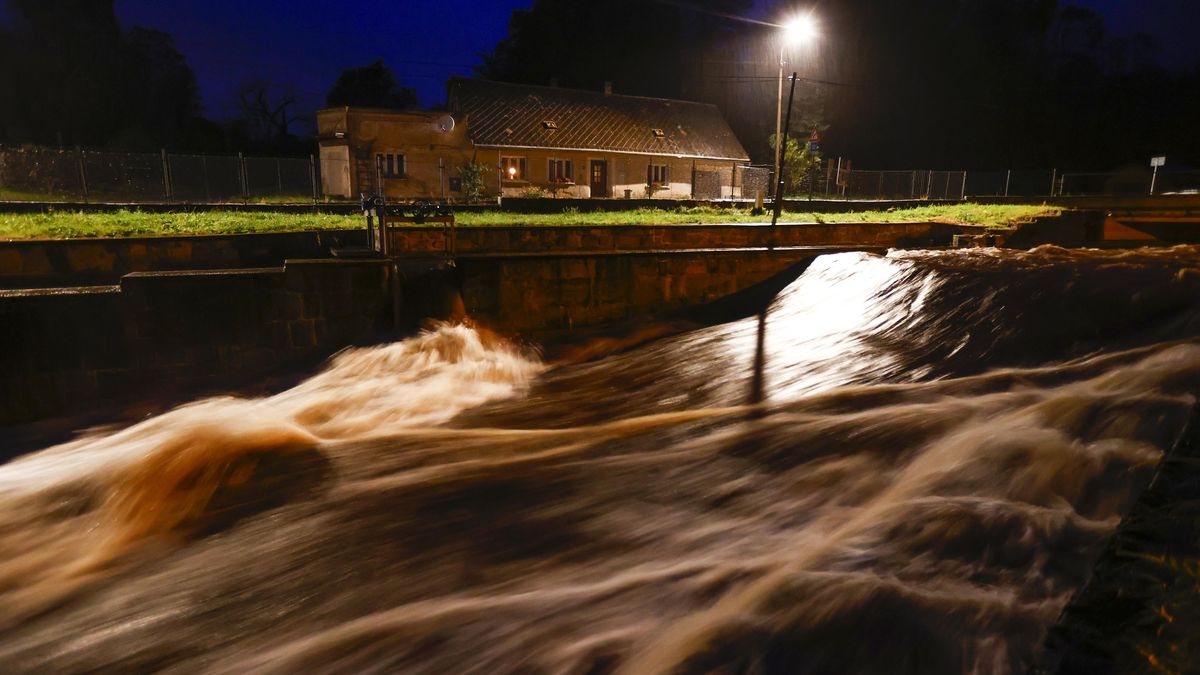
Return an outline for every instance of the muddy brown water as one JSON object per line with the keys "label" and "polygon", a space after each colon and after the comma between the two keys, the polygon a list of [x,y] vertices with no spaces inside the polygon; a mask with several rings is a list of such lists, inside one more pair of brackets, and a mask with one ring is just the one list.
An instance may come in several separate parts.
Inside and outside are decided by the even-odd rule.
{"label": "muddy brown water", "polygon": [[753,318],[686,331],[583,362],[544,363],[536,353],[464,325],[447,325],[395,344],[344,352],[304,383],[268,397],[204,399],[120,430],[97,431],[0,466],[0,671],[33,672],[811,673],[1003,673],[1023,671],[1102,546],[1187,423],[1200,378],[1200,249],[1194,247],[1116,252],[1074,251],[1045,247],[1026,252],[989,250],[824,255],[777,297],[766,322],[766,404],[756,411],[746,406],[758,322]]}

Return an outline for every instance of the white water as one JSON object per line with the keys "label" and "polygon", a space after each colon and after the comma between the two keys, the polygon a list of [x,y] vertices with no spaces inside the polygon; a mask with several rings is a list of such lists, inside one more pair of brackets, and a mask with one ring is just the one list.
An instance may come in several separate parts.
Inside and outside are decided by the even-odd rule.
{"label": "white water", "polygon": [[449,327],[392,345],[342,354],[321,374],[275,397],[202,401],[116,433],[86,438],[0,467],[0,666],[10,672],[168,669],[223,672],[711,672],[1001,673],[1022,671],[1110,532],[1184,427],[1200,377],[1196,249],[1132,254],[1060,251],[849,255],[823,257],[779,297],[768,322],[768,409],[759,417],[744,408],[756,323],[752,320],[697,330],[591,363],[551,368],[466,326]]}

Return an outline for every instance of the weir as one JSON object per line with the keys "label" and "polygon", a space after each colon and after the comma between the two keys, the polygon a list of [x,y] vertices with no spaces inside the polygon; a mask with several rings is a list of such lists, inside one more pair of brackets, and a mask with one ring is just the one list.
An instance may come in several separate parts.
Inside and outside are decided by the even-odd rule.
{"label": "weir", "polygon": [[[351,231],[253,235],[2,242],[0,248],[0,320],[8,327],[0,342],[0,425],[12,425],[146,395],[172,399],[170,392],[212,391],[286,368],[319,360],[347,346],[369,344],[411,333],[426,320],[465,316],[495,331],[535,339],[702,305],[739,292],[820,255],[842,251],[947,245],[953,235],[978,229],[940,223],[782,224],[773,232],[766,226],[724,225],[521,227],[458,228],[410,222],[404,227]],[[377,248],[386,241],[386,256],[375,259],[354,252]]]}
{"label": "weir", "polygon": [[[1109,252],[1048,247],[1036,250],[846,252],[820,256],[789,283],[777,274],[762,296],[722,307],[682,332],[641,319],[580,358],[541,356],[485,330],[450,324],[395,342],[345,351],[300,381],[258,396],[202,399],[119,429],[97,430],[0,467],[0,621],[0,665],[19,671],[147,670],[167,661],[184,670],[426,669],[439,672],[525,667],[550,672],[736,672],[748,663],[867,673],[1021,672],[1033,662],[1048,631],[1187,422],[1200,376],[1200,277],[1192,273],[1196,248]],[[764,405],[746,407],[760,335]],[[783,287],[764,318],[745,311]]]}

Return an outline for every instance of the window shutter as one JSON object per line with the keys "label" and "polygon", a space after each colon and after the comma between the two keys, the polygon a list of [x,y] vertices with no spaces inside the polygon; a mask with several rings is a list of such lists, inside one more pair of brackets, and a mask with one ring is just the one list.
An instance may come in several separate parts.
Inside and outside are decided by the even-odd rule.
{"label": "window shutter", "polygon": [[526,171],[526,159],[523,157],[518,160],[519,165],[518,178],[522,180],[526,179],[527,174]]}
{"label": "window shutter", "polygon": [[565,177],[567,180],[571,180],[573,176],[572,168],[572,164],[571,160],[566,160],[565,165]]}
{"label": "window shutter", "polygon": [[661,182],[665,185],[670,183],[669,176],[669,165],[662,165],[662,173]]}
{"label": "window shutter", "polygon": [[405,155],[401,154],[397,156],[397,166],[398,174],[401,178],[406,176],[406,160]]}
{"label": "window shutter", "polygon": [[653,164],[648,165],[647,172],[647,185],[653,185]]}

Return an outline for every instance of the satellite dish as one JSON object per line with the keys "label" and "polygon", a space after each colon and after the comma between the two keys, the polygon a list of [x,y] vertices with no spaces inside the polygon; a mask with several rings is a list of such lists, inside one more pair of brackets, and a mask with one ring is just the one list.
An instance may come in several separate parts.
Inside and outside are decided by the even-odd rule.
{"label": "satellite dish", "polygon": [[435,123],[434,126],[436,130],[442,133],[447,133],[451,131],[455,128],[455,121],[452,115],[447,114],[438,119]]}

